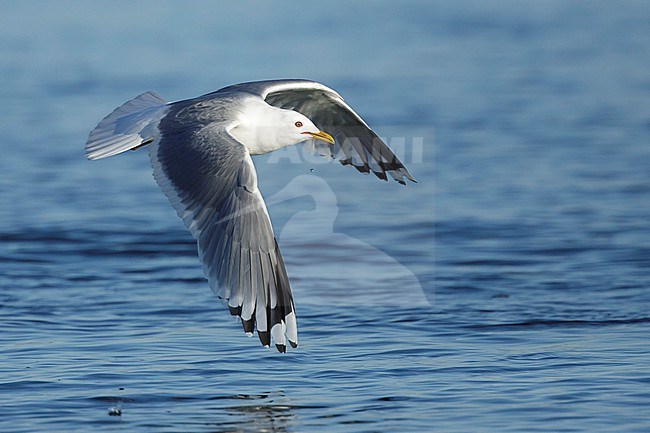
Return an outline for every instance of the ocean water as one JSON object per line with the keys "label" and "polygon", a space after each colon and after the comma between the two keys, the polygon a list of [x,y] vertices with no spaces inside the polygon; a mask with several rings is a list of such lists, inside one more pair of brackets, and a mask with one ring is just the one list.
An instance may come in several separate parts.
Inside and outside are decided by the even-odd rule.
{"label": "ocean water", "polygon": [[[644,1],[494,1],[277,3],[6,1],[0,7],[0,336],[0,432],[431,432],[650,432],[650,26],[650,5]],[[283,77],[308,77],[335,87],[401,157],[419,183],[404,187],[365,176],[337,163],[324,163],[298,147],[255,160],[294,290],[301,346],[284,354],[262,348],[256,338],[249,339],[211,293],[201,273],[193,241],[154,182],[143,150],[92,163],[82,156],[87,133],[112,109],[143,91],[153,90],[171,100],[193,97],[236,82]]]}

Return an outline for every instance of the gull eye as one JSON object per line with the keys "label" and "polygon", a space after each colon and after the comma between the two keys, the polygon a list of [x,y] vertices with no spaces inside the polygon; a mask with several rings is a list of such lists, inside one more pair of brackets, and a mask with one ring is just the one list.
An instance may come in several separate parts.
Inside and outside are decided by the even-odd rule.
{"label": "gull eye", "polygon": [[297,127],[302,127],[303,125],[304,124],[300,121],[296,121],[294,125]]}

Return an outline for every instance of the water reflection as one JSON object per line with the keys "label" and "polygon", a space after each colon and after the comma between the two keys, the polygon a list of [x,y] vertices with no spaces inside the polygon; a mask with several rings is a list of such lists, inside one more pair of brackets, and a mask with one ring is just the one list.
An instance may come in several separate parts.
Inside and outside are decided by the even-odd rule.
{"label": "water reflection", "polygon": [[227,421],[221,421],[217,423],[218,428],[210,431],[215,433],[248,432],[261,432],[280,433],[289,431],[289,427],[293,425],[296,417],[293,406],[282,400],[287,400],[282,391],[276,393],[255,395],[239,395],[227,397],[229,401],[234,399],[242,403],[223,408],[219,408],[219,412],[226,412],[227,416]]}

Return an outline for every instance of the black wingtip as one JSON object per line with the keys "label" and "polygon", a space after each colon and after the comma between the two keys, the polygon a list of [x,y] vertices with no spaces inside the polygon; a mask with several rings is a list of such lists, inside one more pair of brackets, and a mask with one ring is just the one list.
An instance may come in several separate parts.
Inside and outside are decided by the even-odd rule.
{"label": "black wingtip", "polygon": [[229,309],[230,314],[233,316],[240,316],[241,314],[241,306],[237,307],[233,307],[229,305],[228,307]]}
{"label": "black wingtip", "polygon": [[277,347],[278,352],[282,353],[286,353],[286,345],[282,344],[276,344],[276,349]]}
{"label": "black wingtip", "polygon": [[254,326],[255,322],[253,318],[249,319],[251,320],[246,320],[242,319],[242,323],[244,331],[244,332],[249,333],[253,333],[254,329]]}
{"label": "black wingtip", "polygon": [[262,345],[266,347],[270,346],[270,333],[267,331],[259,331],[258,329],[258,336]]}
{"label": "black wingtip", "polygon": [[414,183],[417,183],[416,179],[413,177],[405,167],[403,167],[400,171],[408,180]]}
{"label": "black wingtip", "polygon": [[289,339],[289,343],[291,347],[295,349],[296,348],[298,347],[298,343],[296,342],[294,342],[290,340]]}
{"label": "black wingtip", "polygon": [[360,172],[366,174],[370,172],[371,171],[370,167],[366,164],[362,165],[354,165],[355,168]]}
{"label": "black wingtip", "polygon": [[387,181],[388,180],[386,174],[386,173],[378,171],[374,171],[373,169],[373,174],[378,178],[382,180]]}

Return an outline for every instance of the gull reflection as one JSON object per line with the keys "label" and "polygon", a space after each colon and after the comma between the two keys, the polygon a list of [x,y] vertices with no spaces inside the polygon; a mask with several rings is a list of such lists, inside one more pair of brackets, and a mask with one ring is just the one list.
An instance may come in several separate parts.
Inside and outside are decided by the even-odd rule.
{"label": "gull reflection", "polygon": [[281,433],[293,431],[292,426],[296,418],[295,407],[289,404],[283,392],[279,391],[267,394],[251,395],[237,395],[212,398],[215,400],[224,400],[229,403],[234,400],[238,404],[229,404],[224,407],[219,406],[218,410],[222,415],[218,422],[208,423],[213,426],[211,433],[258,432]]}

